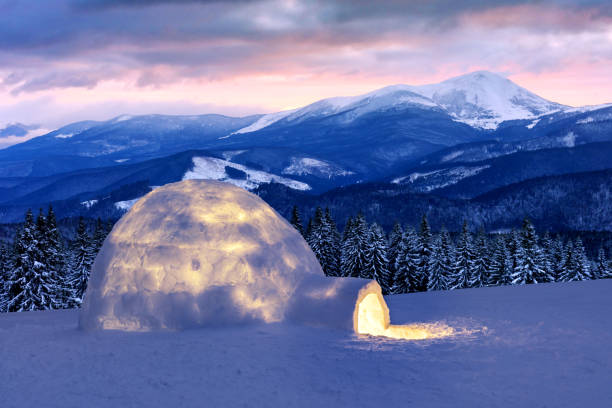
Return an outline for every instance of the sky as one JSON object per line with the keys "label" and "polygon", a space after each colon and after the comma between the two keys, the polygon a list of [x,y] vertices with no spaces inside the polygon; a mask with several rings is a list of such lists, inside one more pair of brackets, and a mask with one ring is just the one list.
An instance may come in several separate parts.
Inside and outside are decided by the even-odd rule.
{"label": "sky", "polygon": [[[52,0],[0,0],[0,146],[16,143],[71,122],[88,119],[102,120],[123,114],[163,113],[168,114],[220,113],[237,116],[296,108],[326,97],[361,94],[387,85],[402,83],[416,85],[439,81],[479,69],[497,72],[546,99],[574,106],[612,102],[612,3],[608,0],[543,0],[539,1],[367,0]],[[27,131],[13,131],[15,122],[27,125]]]}

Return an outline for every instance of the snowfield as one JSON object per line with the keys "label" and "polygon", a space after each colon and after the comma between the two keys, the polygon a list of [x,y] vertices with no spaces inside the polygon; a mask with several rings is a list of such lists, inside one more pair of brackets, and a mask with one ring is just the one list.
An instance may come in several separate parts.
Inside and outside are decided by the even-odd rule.
{"label": "snowfield", "polygon": [[0,391],[3,408],[35,406],[54,407],[201,407],[205,406],[244,407],[409,406],[426,407],[612,407],[610,380],[612,368],[612,279],[563,284],[550,284],[420,293],[387,297],[393,323],[444,321],[455,328],[473,330],[472,334],[434,340],[402,341],[356,335],[351,332],[281,323],[207,328],[173,332],[134,333],[107,331],[84,332],[77,329],[78,311],[55,311],[0,314]]}
{"label": "snowfield", "polygon": [[[253,169],[230,161],[211,157],[193,157],[193,169],[186,172],[183,177],[183,180],[202,179],[224,181],[245,189],[250,190],[254,189],[263,183],[268,183],[273,182],[283,184],[293,189],[305,191],[312,189],[308,184],[262,171]],[[226,171],[226,166],[245,173],[246,179],[236,179],[229,176]]]}

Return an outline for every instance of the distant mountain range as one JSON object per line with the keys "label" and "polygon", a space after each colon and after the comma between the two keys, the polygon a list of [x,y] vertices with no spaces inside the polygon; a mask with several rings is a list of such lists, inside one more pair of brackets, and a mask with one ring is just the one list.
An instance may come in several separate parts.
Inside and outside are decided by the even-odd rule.
{"label": "distant mountain range", "polygon": [[612,168],[612,105],[573,108],[548,101],[496,74],[479,71],[436,84],[423,86],[393,85],[360,96],[325,99],[296,110],[238,118],[220,115],[174,116],[161,115],[121,116],[108,121],[84,121],[68,125],[40,137],[0,150],[0,222],[20,221],[26,208],[55,204],[60,216],[85,215],[119,216],[133,201],[153,187],[187,178],[211,178],[228,181],[254,191],[265,183],[277,183],[311,198],[346,185],[368,192],[367,183],[383,183],[407,193],[440,197],[430,199],[472,199],[495,190],[536,178],[606,170]]}

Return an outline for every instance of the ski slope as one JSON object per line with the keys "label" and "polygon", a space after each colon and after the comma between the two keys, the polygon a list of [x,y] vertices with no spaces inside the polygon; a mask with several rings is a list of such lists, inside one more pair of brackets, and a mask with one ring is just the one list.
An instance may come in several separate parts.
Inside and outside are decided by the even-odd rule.
{"label": "ski slope", "polygon": [[286,324],[255,325],[243,327],[216,327],[178,332],[137,333],[115,332],[84,332],[77,329],[77,310],[0,314],[0,392],[3,408],[33,406],[56,407],[206,407],[282,407],[371,406],[410,407],[612,407],[612,389],[609,385],[612,362],[612,279],[577,283],[488,288],[402,295],[387,297],[393,323],[441,321],[472,333],[437,340],[403,341],[358,336],[343,331]]}

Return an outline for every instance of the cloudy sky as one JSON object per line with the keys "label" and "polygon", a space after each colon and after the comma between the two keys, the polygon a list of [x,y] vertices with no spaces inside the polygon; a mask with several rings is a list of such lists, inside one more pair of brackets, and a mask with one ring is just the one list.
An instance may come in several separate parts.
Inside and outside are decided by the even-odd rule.
{"label": "cloudy sky", "polygon": [[[0,0],[0,130],[15,122],[41,126],[37,133],[79,119],[105,119],[124,113],[152,113],[187,114],[215,112],[236,115],[271,112],[301,106],[324,97],[357,94],[395,83],[422,84],[481,69],[498,72],[547,99],[571,105],[597,104],[612,101],[612,1],[553,1],[355,0],[237,0],[233,1],[183,0]],[[3,135],[15,139],[28,136]]]}

